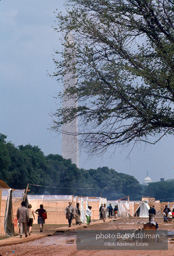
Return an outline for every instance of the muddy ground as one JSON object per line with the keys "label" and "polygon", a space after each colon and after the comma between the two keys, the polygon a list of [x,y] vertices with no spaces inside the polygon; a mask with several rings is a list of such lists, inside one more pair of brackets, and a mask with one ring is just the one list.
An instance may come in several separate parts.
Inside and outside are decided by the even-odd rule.
{"label": "muddy ground", "polygon": [[[124,250],[125,251],[119,250],[90,250],[90,244],[89,246],[89,250],[77,250],[76,245],[76,231],[65,233],[60,233],[54,236],[51,236],[30,242],[25,243],[11,246],[0,247],[0,255],[5,256],[9,255],[10,256],[71,256],[112,256],[116,255],[121,256],[157,256],[157,255],[161,256],[165,255],[166,256],[174,256],[174,244],[169,237],[168,250],[162,251],[156,250],[152,251],[148,250],[128,250],[130,251]],[[84,230],[135,230],[142,229],[143,223],[147,223],[147,219],[133,218],[123,218],[116,221],[112,221],[108,223],[98,224],[82,229]],[[167,224],[163,223],[163,219],[158,219],[157,221],[159,224],[159,230],[163,230],[174,231],[174,223]]]}

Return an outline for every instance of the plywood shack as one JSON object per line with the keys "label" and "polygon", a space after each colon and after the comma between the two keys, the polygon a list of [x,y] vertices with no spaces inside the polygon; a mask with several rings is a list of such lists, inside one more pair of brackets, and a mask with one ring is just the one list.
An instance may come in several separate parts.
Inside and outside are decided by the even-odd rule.
{"label": "plywood shack", "polygon": [[2,211],[2,189],[0,189],[0,234],[1,236],[4,235],[4,217]]}
{"label": "plywood shack", "polygon": [[[77,198],[72,195],[28,195],[28,201],[32,206],[32,208],[34,211],[40,208],[40,204],[43,204],[44,209],[47,211],[47,217],[46,224],[67,224],[67,220],[65,214],[65,210],[69,203],[70,202],[72,202],[72,204],[74,207],[76,206]],[[36,217],[34,221],[34,224],[37,224],[37,214]]]}
{"label": "plywood shack", "polygon": [[127,201],[117,201],[118,209],[118,216],[121,217],[130,217],[129,204],[131,203]]}
{"label": "plywood shack", "polygon": [[[86,220],[85,212],[88,206],[88,205],[92,206],[92,220],[98,220],[99,218],[99,210],[101,203],[105,203],[107,202],[106,198],[94,197],[78,197],[71,195],[28,195],[28,202],[32,205],[32,209],[35,211],[39,208],[42,203],[44,208],[47,212],[47,217],[46,224],[67,224],[68,222],[65,215],[65,210],[69,203],[70,202],[72,202],[72,206],[76,208],[76,203],[79,203],[80,207],[81,217],[81,221],[85,224]],[[37,224],[37,214],[36,217],[33,224]],[[75,223],[75,220],[73,220],[73,223]]]}
{"label": "plywood shack", "polygon": [[134,216],[134,207],[135,203],[133,201],[129,201],[115,200],[107,200],[107,207],[110,203],[112,206],[114,210],[115,205],[119,206],[118,207],[118,216],[123,217],[129,217]]}
{"label": "plywood shack", "polygon": [[17,233],[19,232],[17,217],[17,210],[20,206],[21,208],[21,203],[23,200],[24,195],[25,191],[24,189],[19,190],[15,189],[17,190],[13,190],[12,195],[12,202],[13,216],[14,228],[14,232]]}
{"label": "plywood shack", "polygon": [[167,203],[164,203],[164,204],[159,201],[160,200],[155,200],[155,198],[149,197],[142,197],[142,201],[146,201],[149,205],[149,206],[153,207],[151,206],[154,206],[156,210],[157,213],[158,211],[158,213],[162,211],[163,205]]}
{"label": "plywood shack", "polygon": [[92,206],[92,220],[98,220],[100,218],[99,213],[99,209],[101,205],[102,204],[106,204],[107,206],[107,200],[106,198],[96,197],[90,197],[89,196],[88,201],[89,206]]}
{"label": "plywood shack", "polygon": [[3,199],[2,198],[2,191],[4,190],[9,189],[9,187],[4,181],[0,180],[0,235],[4,235],[5,233],[4,228],[4,224],[5,210],[4,203],[5,203]]}
{"label": "plywood shack", "polygon": [[5,235],[6,235],[4,227],[5,218],[6,212],[6,208],[8,195],[9,189],[7,188],[0,188],[1,200],[0,198],[1,203],[0,212],[0,232],[2,236]]}
{"label": "plywood shack", "polygon": [[[11,224],[12,226],[13,224],[14,232],[15,233],[19,232],[18,231],[18,226],[16,214],[17,212],[17,208],[21,206],[21,203],[23,198],[24,190],[14,190],[7,188],[0,188],[0,234],[2,235],[6,235],[6,232],[4,226],[6,225],[7,227],[10,220]],[[12,203],[10,212],[8,213],[9,195],[10,195],[9,192],[12,191]],[[8,217],[8,223],[6,223],[7,219]],[[9,215],[10,213],[10,217]]]}
{"label": "plywood shack", "polygon": [[160,201],[155,201],[155,203],[153,204],[155,207],[156,212],[161,212],[161,205]]}
{"label": "plywood shack", "polygon": [[142,197],[142,201],[144,201],[148,203],[150,205],[148,206],[153,206],[155,203],[155,198],[149,197]]}

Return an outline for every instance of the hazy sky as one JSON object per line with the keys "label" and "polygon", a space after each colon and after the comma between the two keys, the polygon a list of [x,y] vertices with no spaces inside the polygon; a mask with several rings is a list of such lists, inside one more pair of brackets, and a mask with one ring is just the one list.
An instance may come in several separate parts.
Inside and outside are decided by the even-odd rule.
{"label": "hazy sky", "polygon": [[[15,146],[29,144],[39,146],[46,156],[48,153],[61,154],[61,137],[49,129],[52,123],[50,115],[55,112],[56,108],[60,103],[54,98],[58,93],[61,87],[54,79],[48,76],[48,72],[53,73],[55,69],[53,61],[54,49],[60,49],[59,35],[53,30],[54,22],[56,18],[55,9],[64,10],[63,4],[66,0],[2,0],[0,3],[0,100],[0,133],[7,135],[7,140],[15,144]],[[129,154],[131,147],[124,148],[119,148],[115,151],[111,150],[101,157],[95,156],[91,157],[84,153],[80,153],[80,167],[86,169],[107,166],[114,169],[119,172],[123,172],[135,176],[141,183],[148,172],[153,181],[157,181],[163,176],[165,179],[174,178],[174,159],[173,155],[174,149],[174,138],[171,136],[164,139],[154,146],[142,144],[134,148],[130,155]]]}

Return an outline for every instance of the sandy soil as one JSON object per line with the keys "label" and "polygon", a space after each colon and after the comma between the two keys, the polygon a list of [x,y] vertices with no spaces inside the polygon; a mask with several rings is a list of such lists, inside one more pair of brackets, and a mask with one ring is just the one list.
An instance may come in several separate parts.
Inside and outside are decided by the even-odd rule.
{"label": "sandy soil", "polygon": [[[168,250],[164,251],[158,251],[160,250],[152,251],[148,250],[144,251],[133,250],[129,251],[107,250],[89,250],[76,250],[76,233],[74,232],[67,233],[58,235],[44,238],[38,240],[17,245],[0,247],[0,256],[8,256],[6,255],[13,256],[58,256],[118,256],[158,256],[156,255],[163,256],[165,253],[165,256],[174,256],[174,243],[169,241],[168,246]],[[142,229],[143,223],[147,223],[147,219],[133,218],[123,218],[117,221],[113,221],[108,223],[98,224],[88,227],[84,230],[123,230]],[[156,220],[159,224],[159,230],[165,230],[174,231],[174,223],[168,224],[164,224],[162,219]]]}

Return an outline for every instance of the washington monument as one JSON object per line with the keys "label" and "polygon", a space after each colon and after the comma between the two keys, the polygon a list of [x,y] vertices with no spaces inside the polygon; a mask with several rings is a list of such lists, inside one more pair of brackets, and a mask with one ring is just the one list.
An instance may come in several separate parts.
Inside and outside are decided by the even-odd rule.
{"label": "washington monument", "polygon": [[[79,156],[78,139],[78,135],[77,137],[78,131],[78,119],[76,118],[71,122],[63,125],[62,130],[62,154],[63,158],[67,159],[71,159],[72,163],[76,164],[77,167],[79,167]],[[69,45],[74,44],[74,42],[73,37],[71,33],[68,33],[67,38],[65,50],[65,54],[66,53],[71,56],[70,60],[68,64],[70,67],[74,65],[76,61],[75,53],[75,49],[72,48],[74,47],[68,47]],[[76,74],[75,74],[71,71],[67,72],[64,73],[66,73],[64,77],[64,92],[68,87],[73,86],[77,86],[77,79]],[[63,101],[63,109],[70,108],[76,108],[77,106],[77,97],[75,96],[71,97],[64,96]]]}

